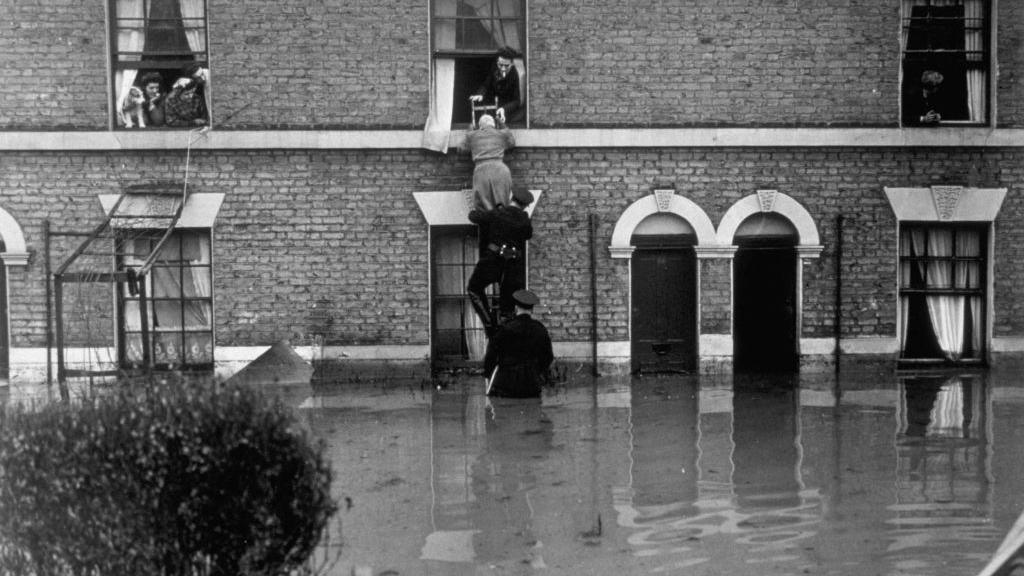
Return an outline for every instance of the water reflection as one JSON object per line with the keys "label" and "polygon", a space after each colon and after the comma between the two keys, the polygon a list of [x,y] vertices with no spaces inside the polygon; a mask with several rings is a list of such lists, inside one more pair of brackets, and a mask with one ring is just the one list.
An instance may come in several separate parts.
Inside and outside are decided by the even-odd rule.
{"label": "water reflection", "polygon": [[343,511],[345,561],[332,573],[347,576],[358,565],[405,574],[556,573],[631,574],[672,573],[753,575],[809,573],[962,575],[978,571],[1024,506],[1024,464],[1016,449],[1024,439],[1024,393],[1014,381],[994,390],[985,376],[949,376],[843,382],[838,396],[834,384],[810,378],[727,377],[608,378],[551,391],[541,400],[486,400],[475,381],[404,394],[367,388],[339,390],[331,397],[317,396],[302,404],[315,433],[328,441],[337,474],[338,495],[352,496],[356,507]]}
{"label": "water reflection", "polygon": [[990,520],[992,514],[990,492],[992,478],[990,469],[989,410],[986,388],[980,377],[955,376],[907,378],[899,383],[900,401],[897,407],[897,449],[895,502],[889,506],[891,539],[888,551],[902,553],[908,550],[960,545],[969,540],[987,541],[995,536]]}
{"label": "water reflection", "polygon": [[543,567],[542,544],[534,532],[534,505],[531,495],[537,487],[537,468],[552,448],[552,423],[545,415],[540,399],[489,399],[481,395],[440,393],[435,396],[431,411],[432,491],[432,530],[426,539],[420,555],[423,560],[443,563],[448,574],[459,569],[447,563],[483,562],[496,564],[521,562],[536,568]]}

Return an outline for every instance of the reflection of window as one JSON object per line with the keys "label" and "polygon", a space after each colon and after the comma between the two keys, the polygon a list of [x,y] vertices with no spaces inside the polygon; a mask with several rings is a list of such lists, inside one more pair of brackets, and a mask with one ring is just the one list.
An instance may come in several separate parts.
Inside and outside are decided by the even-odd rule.
{"label": "reflection of window", "polygon": [[[451,123],[468,124],[470,120],[469,96],[476,93],[484,84],[489,74],[495,73],[496,53],[502,47],[510,47],[521,55],[525,53],[525,0],[433,0],[432,5],[432,50],[434,61],[434,103],[450,103]],[[525,62],[521,57],[514,60],[514,65],[521,81],[525,76]],[[520,81],[520,102],[524,103],[526,84]]]}
{"label": "reflection of window", "polygon": [[[191,65],[208,66],[206,15],[205,0],[110,0],[114,76],[115,110],[119,126],[126,126],[122,112],[128,108],[126,101],[133,86],[144,92],[143,78],[149,79],[158,74],[162,94],[167,96],[175,82],[186,74],[186,68]],[[162,121],[153,118],[146,125],[161,125]]]}
{"label": "reflection of window", "polygon": [[[174,232],[163,245],[150,272],[145,278],[146,324],[149,329],[150,354],[157,367],[211,368],[213,363],[213,342],[211,264],[211,243],[209,230],[180,230]],[[127,282],[119,293],[121,336],[120,358],[123,365],[142,365],[144,361],[142,318],[140,312],[140,296]],[[162,231],[136,233],[122,237],[122,268],[137,269],[145,262],[163,235]]]}
{"label": "reflection of window", "polygon": [[[930,122],[923,120],[928,110],[935,110],[940,116],[943,123],[952,121],[983,123],[988,121],[989,22],[990,4],[987,0],[902,0],[903,116],[904,124],[913,125]],[[939,77],[932,73],[938,73],[942,79],[937,89],[928,85]]]}
{"label": "reflection of window", "polygon": [[436,226],[431,229],[432,279],[432,294],[433,356],[435,365],[458,365],[468,360],[481,360],[487,344],[482,325],[474,312],[466,293],[466,287],[478,258],[479,250],[476,226]]}
{"label": "reflection of window", "polygon": [[954,361],[979,360],[983,357],[983,335],[985,268],[984,244],[986,235],[982,226],[929,226],[912,224],[900,226],[900,284],[902,341],[902,356],[906,359],[928,359]]}

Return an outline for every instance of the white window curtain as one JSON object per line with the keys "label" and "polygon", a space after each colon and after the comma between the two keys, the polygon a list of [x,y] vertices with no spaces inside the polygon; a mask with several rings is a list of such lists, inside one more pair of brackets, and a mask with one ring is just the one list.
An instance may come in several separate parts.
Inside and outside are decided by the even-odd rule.
{"label": "white window curtain", "polygon": [[[905,352],[907,347],[908,340],[909,314],[909,296],[904,295],[900,297],[900,310],[901,322],[900,327],[901,333],[900,338],[901,348],[901,352]],[[904,260],[900,264],[900,288],[906,288],[911,286],[912,262]],[[899,254],[902,256],[908,256],[912,253],[910,233],[902,233],[900,236],[900,245]]]}
{"label": "white window curtain", "polygon": [[[964,297],[953,295],[928,295],[926,301],[930,318],[940,347],[946,357],[951,360],[959,360],[963,351],[964,319]],[[950,260],[929,262],[926,286],[930,288],[953,288],[953,264]],[[953,230],[929,230],[927,234],[928,240],[928,252],[929,256],[946,257],[953,256]]]}
{"label": "white window curtain", "polygon": [[205,53],[205,45],[204,28],[197,27],[197,22],[205,20],[204,0],[180,0],[180,10],[183,20],[186,38],[191,51],[198,53]]}
{"label": "white window curtain", "polygon": [[[476,239],[472,237],[449,237],[439,241],[436,251],[436,264],[446,264],[436,267],[437,273],[436,283],[437,295],[464,295],[470,269],[452,264],[463,264],[466,254],[475,254],[478,249]],[[435,307],[436,321],[437,326],[461,327],[469,358],[475,361],[482,360],[486,347],[486,338],[481,321],[473,309],[467,298],[460,308]]]}
{"label": "white window curtain", "polygon": [[[137,61],[141,59],[140,54],[145,47],[146,29],[146,14],[148,10],[148,0],[116,0],[116,12],[118,29],[117,36],[117,50],[121,53],[131,52],[136,54],[123,55],[119,57],[121,61]],[[133,86],[138,73],[138,69],[124,69],[116,71],[115,78],[115,85],[117,89],[116,101],[117,111],[123,109],[124,100],[127,96],[129,89]]]}
{"label": "white window curtain", "polygon": [[[984,43],[984,28],[987,24],[984,19],[985,11],[985,0],[902,0],[903,18],[909,18],[915,6],[923,6],[928,5],[941,7],[963,5],[966,22],[965,29],[965,48],[968,52],[968,62],[979,62],[983,61]],[[986,95],[986,70],[972,65],[966,69],[967,91],[967,104],[970,122],[984,122],[987,110]],[[901,36],[901,50],[905,50],[907,46],[909,27],[903,26]],[[904,82],[917,80],[904,78]]]}
{"label": "white window curtain", "polygon": [[969,117],[972,122],[984,122],[987,114],[986,99],[986,70],[978,67],[983,60],[984,46],[984,28],[987,24],[984,19],[984,6],[982,0],[965,0],[965,15],[967,22],[965,33],[965,47],[968,52],[968,62],[971,63],[966,72]]}
{"label": "white window curtain", "polygon": [[430,110],[423,133],[421,146],[426,149],[447,153],[451,129],[454,93],[455,65],[455,60],[450,58],[435,58],[434,65],[433,86],[431,92]]}
{"label": "white window curtain", "polygon": [[[956,263],[955,287],[962,288],[977,289],[981,288],[981,263],[977,261],[962,261]],[[966,298],[970,313],[971,343],[972,350],[976,354],[980,353],[982,342],[982,296],[971,296]],[[981,255],[981,233],[975,230],[962,230],[957,233],[956,250],[956,255],[963,257],[977,257]]]}

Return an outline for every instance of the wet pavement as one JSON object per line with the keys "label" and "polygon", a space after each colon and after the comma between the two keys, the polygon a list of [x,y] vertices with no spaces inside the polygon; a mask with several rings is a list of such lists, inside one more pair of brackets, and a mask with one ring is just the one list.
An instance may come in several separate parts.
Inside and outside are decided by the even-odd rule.
{"label": "wet pavement", "polygon": [[294,401],[314,435],[326,441],[335,472],[334,492],[343,506],[331,528],[332,547],[317,554],[334,560],[331,575],[626,574],[759,575],[976,575],[1024,507],[1024,386],[1020,381],[978,374],[919,377],[853,380],[815,382],[815,377],[655,377],[575,378],[537,400],[486,399],[479,377],[444,381],[439,387],[426,382],[390,382],[316,386],[314,394]]}

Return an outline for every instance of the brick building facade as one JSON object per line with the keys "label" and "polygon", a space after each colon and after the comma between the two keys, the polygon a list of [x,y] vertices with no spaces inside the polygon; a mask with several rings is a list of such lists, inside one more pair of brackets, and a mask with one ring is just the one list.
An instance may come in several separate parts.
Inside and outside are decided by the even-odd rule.
{"label": "brick building facade", "polygon": [[[639,369],[731,370],[739,359],[756,367],[776,341],[804,370],[845,362],[996,364],[1024,357],[1024,260],[1018,257],[1024,208],[1024,6],[1007,0],[766,2],[730,0],[712,5],[678,0],[647,2],[642,13],[626,3],[504,1],[500,19],[476,2],[425,1],[392,5],[334,0],[315,3],[157,0],[184,23],[180,52],[208,67],[212,131],[123,128],[116,111],[137,51],[145,61],[149,44],[130,45],[127,13],[142,6],[134,0],[16,3],[2,0],[0,115],[0,237],[4,244],[7,337],[0,351],[12,380],[40,377],[55,313],[47,304],[46,230],[87,232],[105,219],[101,197],[156,183],[184,184],[207,204],[187,206],[180,226],[207,234],[210,286],[197,289],[213,310],[189,321],[212,331],[212,363],[228,370],[284,337],[309,356],[444,366],[475,362],[474,330],[455,289],[470,264],[463,241],[471,234],[461,190],[469,186],[473,162],[457,149],[466,126],[453,121],[447,154],[423,148],[423,129],[445,76],[441,61],[455,61],[456,95],[466,63],[489,59],[492,50],[444,44],[449,3],[459,27],[489,17],[517,30],[501,43],[518,43],[526,120],[513,126],[519,147],[506,158],[517,185],[537,192],[529,254],[529,284],[544,300],[543,316],[563,360]],[[969,114],[937,125],[913,126],[906,113],[920,64],[943,67]],[[104,322],[114,361],[125,361],[127,309],[112,294]],[[958,6],[953,33],[928,18]],[[956,43],[921,48],[928,34]],[[53,263],[69,244],[50,245]]]}

